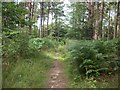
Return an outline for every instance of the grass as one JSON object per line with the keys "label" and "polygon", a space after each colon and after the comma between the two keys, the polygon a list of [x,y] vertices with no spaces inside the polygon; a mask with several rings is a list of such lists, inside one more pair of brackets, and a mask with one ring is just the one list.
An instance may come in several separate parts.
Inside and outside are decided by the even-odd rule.
{"label": "grass", "polygon": [[[3,88],[39,88],[46,87],[47,75],[47,73],[52,63],[53,60],[54,59],[46,54],[50,52],[44,52],[44,53],[42,52],[39,56],[39,57],[27,59],[23,59],[17,60],[19,61],[15,63],[14,66],[10,66],[10,65],[8,66],[12,68],[10,68],[6,71],[3,71]],[[9,71],[8,73],[6,72]],[[4,69],[4,66],[3,67]]]}
{"label": "grass", "polygon": [[[27,59],[22,59],[18,60],[18,62],[14,63],[16,64],[12,63],[7,65],[7,69],[6,69],[3,64],[3,88],[42,88],[47,87],[46,85],[47,79],[48,81],[47,74],[47,73],[52,64],[52,63],[54,59],[55,53],[56,53],[54,49],[50,49],[48,50],[43,50],[45,51],[40,53],[39,57]],[[64,45],[59,45],[57,49],[58,49],[59,55],[58,57],[60,61],[64,66],[64,71],[66,76],[68,76],[68,80],[69,82],[67,86],[69,88],[117,88],[118,86],[118,76],[116,75],[111,76],[107,77],[100,77],[99,81],[92,78],[88,79],[82,78],[81,77],[77,71],[73,66],[70,61],[69,55],[65,51],[66,46]]]}

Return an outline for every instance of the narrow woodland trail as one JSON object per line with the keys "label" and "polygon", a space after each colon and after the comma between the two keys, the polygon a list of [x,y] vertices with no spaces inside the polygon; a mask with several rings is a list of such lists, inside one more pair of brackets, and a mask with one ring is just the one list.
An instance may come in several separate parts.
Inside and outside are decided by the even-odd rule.
{"label": "narrow woodland trail", "polygon": [[68,81],[64,73],[64,69],[62,64],[58,59],[59,54],[60,53],[56,52],[55,57],[55,61],[53,62],[53,66],[52,67],[48,73],[49,77],[48,82],[48,87],[51,88],[66,88],[66,86],[68,82],[66,81]]}

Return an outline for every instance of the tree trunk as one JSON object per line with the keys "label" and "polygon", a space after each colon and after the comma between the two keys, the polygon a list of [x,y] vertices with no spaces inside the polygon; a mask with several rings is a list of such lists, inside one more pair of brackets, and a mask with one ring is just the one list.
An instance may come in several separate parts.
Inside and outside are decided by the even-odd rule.
{"label": "tree trunk", "polygon": [[110,15],[110,1],[109,4],[109,18],[108,29],[108,36],[107,34],[108,41],[110,38],[110,20],[111,22],[110,18],[111,20]]}
{"label": "tree trunk", "polygon": [[44,26],[45,16],[43,16],[43,35],[41,36],[45,37],[45,28],[44,30],[45,27]]}
{"label": "tree trunk", "polygon": [[115,14],[114,19],[114,39],[117,38],[117,16]]}
{"label": "tree trunk", "polygon": [[102,0],[101,3],[101,9],[100,22],[100,29],[99,34],[99,38],[102,39],[102,30],[103,20],[104,8],[104,0]]}
{"label": "tree trunk", "polygon": [[41,39],[42,35],[42,32],[41,34],[42,30],[42,2],[39,2],[41,11],[40,12],[40,19],[39,32],[39,36]]}
{"label": "tree trunk", "polygon": [[32,21],[34,17],[34,12],[35,6],[35,2],[33,2],[32,9]]}
{"label": "tree trunk", "polygon": [[[29,2],[29,22],[31,22],[32,18],[31,20],[32,16],[32,2]],[[29,34],[31,34],[32,26],[33,25],[29,24]]]}
{"label": "tree trunk", "polygon": [[[83,9],[82,16],[82,23],[83,21],[82,26],[83,31],[84,29],[84,23],[85,19],[84,14],[85,14]],[[84,36],[82,32],[80,35],[80,39],[82,40]],[[84,3],[83,2],[83,4],[84,4]]]}
{"label": "tree trunk", "polygon": [[[27,36],[28,32],[27,27],[25,25],[25,30]],[[25,10],[27,6],[27,2],[25,2],[24,4]],[[24,16],[24,19],[26,19],[26,16]]]}
{"label": "tree trunk", "polygon": [[117,5],[117,16],[118,26],[118,30],[119,34],[118,32],[119,36],[118,36],[120,39],[120,0]]}
{"label": "tree trunk", "polygon": [[92,10],[91,8],[92,14],[92,19],[91,17],[92,21],[91,20],[92,24],[91,22],[92,26],[92,39],[94,39],[94,37],[95,29],[94,31],[95,27],[94,16],[94,11],[95,7],[94,9],[95,2],[92,2]]}
{"label": "tree trunk", "polygon": [[47,15],[48,13],[47,18],[47,27],[46,32],[47,30],[47,35],[49,35],[48,30],[49,19],[50,7],[50,2],[48,2],[48,10]]}
{"label": "tree trunk", "polygon": [[92,18],[93,20],[92,9],[92,1],[90,0],[88,2],[88,39],[92,39],[93,37],[93,25],[92,20],[93,22]]}
{"label": "tree trunk", "polygon": [[117,15],[114,16],[114,39],[117,38],[117,29],[119,16],[119,4],[120,2],[117,2]]}
{"label": "tree trunk", "polygon": [[99,27],[99,4],[98,6],[99,2],[97,0],[96,3],[96,19],[95,23],[96,21],[95,25],[95,29],[94,38],[95,40],[98,39],[98,35]]}
{"label": "tree trunk", "polygon": [[117,4],[117,20],[118,30],[119,34],[118,32],[119,35],[118,36],[120,39],[120,1],[118,1]]}
{"label": "tree trunk", "polygon": [[44,13],[45,15],[44,10],[44,2],[42,2],[42,14],[43,22],[42,26],[43,24],[42,31],[43,29],[42,36],[43,38],[44,36],[44,24],[45,18]]}
{"label": "tree trunk", "polygon": [[43,6],[43,2],[40,2],[41,11],[40,15],[41,13],[40,18],[40,36],[42,39],[43,35],[43,9],[44,11]]}

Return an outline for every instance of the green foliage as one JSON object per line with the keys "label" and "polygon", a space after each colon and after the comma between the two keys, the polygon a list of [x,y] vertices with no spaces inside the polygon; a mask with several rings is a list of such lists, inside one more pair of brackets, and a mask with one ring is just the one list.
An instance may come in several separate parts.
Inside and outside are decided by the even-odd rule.
{"label": "green foliage", "polygon": [[94,49],[95,49],[99,52],[97,53],[107,54],[105,53],[110,53],[115,51],[114,42],[115,44],[114,40],[104,41],[98,41],[100,40],[93,42],[95,43],[94,45]]}
{"label": "green foliage", "polygon": [[30,36],[24,32],[20,32],[24,30],[22,29],[23,30],[18,29],[17,31],[13,31],[8,34],[10,35],[6,35],[6,34],[4,31],[3,38],[3,44],[2,46],[3,50],[3,54],[2,52],[3,59],[10,59],[8,58],[14,59],[13,61],[18,59],[19,57],[22,58],[26,58],[35,57],[39,55],[39,52],[40,50],[46,48],[44,49],[48,49],[54,47],[55,43],[54,44],[54,39],[53,41],[49,39],[45,38],[31,38],[31,36]]}
{"label": "green foliage", "polygon": [[108,72],[113,72],[117,70],[118,70],[118,64],[117,66],[118,61],[115,58],[116,54],[115,53],[116,50],[114,44],[115,46],[115,42],[113,41],[89,41],[85,40],[87,41],[83,41],[77,42],[73,41],[71,42],[69,48],[68,46],[68,51],[70,54],[71,60],[72,58],[73,64],[74,62],[77,66],[76,68],[78,69],[79,73],[80,73],[87,76],[87,77],[92,76],[98,76],[102,73],[104,73],[108,74]]}
{"label": "green foliage", "polygon": [[32,38],[29,42],[29,47],[35,49],[41,49],[43,46],[45,42],[40,38]]}
{"label": "green foliage", "polygon": [[117,39],[115,43],[116,47],[117,55],[120,59],[120,39]]}
{"label": "green foliage", "polygon": [[47,78],[47,74],[46,71],[47,73],[50,67],[51,67],[53,58],[50,57],[45,54],[49,53],[51,52],[47,52],[45,53],[41,52],[38,57],[26,59],[19,59],[19,61],[15,63],[9,63],[9,65],[3,64],[3,72],[4,70],[3,75],[3,88],[35,88],[46,87]]}
{"label": "green foliage", "polygon": [[24,32],[22,33],[18,32],[20,33],[14,35],[14,38],[13,35],[11,40],[11,38],[7,38],[5,35],[3,38],[3,47],[2,45],[3,50],[2,57],[3,55],[3,60],[6,59],[4,60],[9,59],[13,60],[12,61],[16,60],[15,61],[20,57],[21,58],[26,58],[35,57],[40,53],[36,50],[38,49],[34,49],[29,47],[29,39],[30,39],[28,35],[25,33]]}
{"label": "green foliage", "polygon": [[52,41],[46,38],[33,38],[29,40],[29,46],[30,48],[40,50],[44,48],[48,49],[54,46]]}
{"label": "green foliage", "polygon": [[67,28],[67,24],[66,26],[65,24],[62,20],[61,22],[60,20],[59,25],[55,26],[54,24],[50,24],[52,25],[52,28],[50,28],[50,32],[51,30],[50,35],[56,39],[57,40],[62,41],[66,35],[68,27]]}
{"label": "green foliage", "polygon": [[44,48],[51,49],[49,48],[54,48],[54,47],[56,44],[55,40],[52,40],[48,38],[43,38],[44,42],[45,40]]}
{"label": "green foliage", "polygon": [[26,11],[25,7],[22,6],[25,4],[22,3],[18,5],[13,2],[3,2],[2,5],[2,22],[3,20],[2,25],[3,29],[5,32],[4,28],[8,28],[13,30],[17,27],[18,23],[20,26],[24,26],[26,23],[25,18],[24,20],[24,15],[27,14],[27,9]]}

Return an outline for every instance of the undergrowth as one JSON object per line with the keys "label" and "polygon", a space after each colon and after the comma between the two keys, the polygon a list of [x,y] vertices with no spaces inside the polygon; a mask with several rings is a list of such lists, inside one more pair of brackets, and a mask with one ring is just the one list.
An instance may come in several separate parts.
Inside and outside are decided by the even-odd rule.
{"label": "undergrowth", "polygon": [[39,88],[46,87],[47,75],[47,73],[52,64],[53,58],[49,56],[46,55],[46,53],[42,52],[38,55],[40,56],[36,58],[22,59],[18,60],[18,62],[16,63],[11,63],[8,65],[7,66],[3,65],[3,88],[7,87],[8,88]]}
{"label": "undergrowth", "polygon": [[[105,67],[106,67],[106,64],[101,64],[102,62],[94,62],[95,61],[99,58],[100,60],[101,58],[103,62],[106,62],[109,60],[111,60],[118,59],[116,53],[115,54],[116,50],[115,46],[115,41],[105,41],[107,42],[101,41],[92,41],[94,42],[88,41],[81,41],[74,40],[70,41],[67,41],[66,45],[64,45],[60,46],[60,50],[59,50],[63,59],[63,63],[65,67],[65,73],[68,77],[69,79],[69,83],[68,87],[71,88],[118,88],[118,75],[116,71],[115,65],[119,66],[118,65],[117,60],[116,61],[117,64],[114,63],[116,62],[108,63],[109,68],[111,67],[112,68],[110,72],[109,69],[107,69]],[[80,63],[76,60],[80,60],[81,58],[83,61],[87,59],[90,59],[95,63],[91,64],[93,63],[86,64],[87,65],[93,65],[98,66],[99,64],[102,66],[98,68],[102,68],[105,68],[100,71],[96,72],[97,73],[90,72],[90,74],[89,76],[85,76],[87,75],[86,73],[88,72],[84,71],[82,72],[78,66],[79,65],[83,63],[81,61]],[[100,52],[101,55],[97,58],[96,59],[96,54],[97,56]],[[81,52],[85,55],[82,57],[80,53],[82,53]],[[93,68],[88,68],[88,70],[93,70]],[[97,71],[98,67],[96,67],[96,71]],[[102,51],[103,49],[104,47],[104,51]],[[73,51],[72,53],[69,51]],[[84,63],[83,65],[85,66],[85,64]],[[113,46],[115,47],[110,47]],[[87,51],[84,51],[85,50]],[[93,60],[94,59],[96,60]],[[95,71],[95,68],[94,69]]]}

